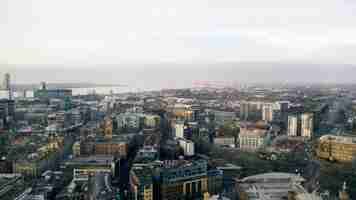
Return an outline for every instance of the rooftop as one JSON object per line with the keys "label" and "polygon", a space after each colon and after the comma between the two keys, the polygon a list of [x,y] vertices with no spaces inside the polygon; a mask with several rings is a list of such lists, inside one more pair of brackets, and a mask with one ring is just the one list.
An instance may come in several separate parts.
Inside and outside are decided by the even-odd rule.
{"label": "rooftop", "polygon": [[356,136],[341,136],[329,135],[325,135],[319,138],[320,141],[332,141],[337,143],[348,144],[355,144],[356,146]]}

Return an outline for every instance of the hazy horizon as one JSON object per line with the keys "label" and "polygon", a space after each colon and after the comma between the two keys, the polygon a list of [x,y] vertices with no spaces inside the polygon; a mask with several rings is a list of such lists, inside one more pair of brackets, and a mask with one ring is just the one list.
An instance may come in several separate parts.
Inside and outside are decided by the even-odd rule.
{"label": "hazy horizon", "polygon": [[344,83],[356,83],[356,66],[352,65],[302,64],[260,63],[222,63],[200,64],[184,64],[164,63],[166,64],[108,65],[103,65],[69,66],[51,65],[51,67],[45,65],[7,66],[3,66],[4,70],[0,72],[9,72],[12,76],[13,82],[21,84],[25,83],[32,84],[38,84],[42,81],[53,83],[86,83],[109,84],[123,84],[133,88],[148,89],[177,88],[192,87],[194,82],[199,81],[207,81],[218,82],[228,85],[233,84],[256,83],[321,83],[325,84]]}

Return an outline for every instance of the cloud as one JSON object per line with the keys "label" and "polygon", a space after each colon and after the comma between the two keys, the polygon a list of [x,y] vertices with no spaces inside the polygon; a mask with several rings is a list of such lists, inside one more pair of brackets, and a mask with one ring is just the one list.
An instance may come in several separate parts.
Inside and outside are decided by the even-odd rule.
{"label": "cloud", "polygon": [[39,0],[1,0],[0,5],[0,63],[19,64],[64,64],[83,63],[81,64],[156,62],[170,61],[175,62],[190,62],[197,61],[212,62],[227,61],[287,61],[338,62],[355,64],[356,60],[346,50],[338,51],[336,55],[330,56],[330,52],[340,49],[354,50],[356,28],[356,5],[351,1],[329,0],[301,0],[297,1],[275,0],[270,1],[250,0],[222,0],[168,1],[164,0],[144,1],[134,0],[130,1],[118,0],[78,0],[74,1],[68,0],[57,1]]}

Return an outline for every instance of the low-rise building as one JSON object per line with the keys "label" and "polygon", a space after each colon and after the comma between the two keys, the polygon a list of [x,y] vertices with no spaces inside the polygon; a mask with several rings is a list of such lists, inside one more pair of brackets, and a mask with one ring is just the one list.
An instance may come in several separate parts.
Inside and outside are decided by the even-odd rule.
{"label": "low-rise building", "polygon": [[263,199],[276,200],[280,200],[289,199],[290,191],[295,190],[294,185],[301,185],[305,180],[300,176],[294,174],[282,173],[267,173],[265,174],[261,174],[244,178],[240,180],[238,178],[237,181],[236,188],[239,194],[239,199],[244,200],[258,200]]}
{"label": "low-rise building", "polygon": [[160,169],[160,199],[171,200],[175,200],[180,198],[193,199],[202,198],[204,194],[208,191],[207,172],[207,165],[206,161],[202,160],[192,161],[178,160],[180,161],[165,161]]}
{"label": "low-rise building", "polygon": [[342,136],[328,135],[324,135],[319,139],[316,151],[316,155],[320,158],[325,159],[327,159],[331,161],[348,162],[352,162],[356,155],[356,137],[352,136]]}
{"label": "low-rise building", "polygon": [[255,151],[264,146],[266,137],[267,135],[267,130],[263,129],[247,127],[242,127],[240,128],[239,141],[239,146],[241,150],[251,151]]}

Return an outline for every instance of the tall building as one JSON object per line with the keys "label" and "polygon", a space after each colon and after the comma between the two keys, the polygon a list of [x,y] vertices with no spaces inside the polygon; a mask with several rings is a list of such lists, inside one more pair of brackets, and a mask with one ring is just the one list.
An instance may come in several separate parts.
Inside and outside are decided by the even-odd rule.
{"label": "tall building", "polygon": [[44,82],[41,82],[40,86],[40,90],[47,90],[46,82],[42,81]]}
{"label": "tall building", "polygon": [[2,98],[10,100],[12,99],[11,84],[10,79],[10,75],[11,74],[7,73],[4,75],[2,87],[0,88],[1,90],[0,95],[0,99]]}
{"label": "tall building", "polygon": [[262,112],[262,106],[264,103],[265,102],[255,101],[241,101],[240,104],[240,119],[243,120],[261,120],[262,116],[260,115],[262,115],[261,110]]}
{"label": "tall building", "polygon": [[3,89],[6,90],[10,90],[11,87],[10,82],[10,74],[8,73],[7,72],[4,76],[3,85]]}
{"label": "tall building", "polygon": [[246,120],[248,119],[249,107],[249,103],[246,101],[242,101],[240,104],[240,119],[242,120]]}
{"label": "tall building", "polygon": [[313,114],[311,113],[303,113],[301,116],[301,136],[304,137],[310,138],[312,137],[313,127]]}
{"label": "tall building", "polygon": [[262,120],[267,122],[271,122],[273,119],[273,104],[264,104],[262,107]]}
{"label": "tall building", "polygon": [[182,122],[178,122],[180,123],[176,123],[174,126],[174,137],[179,138],[184,138],[184,123]]}
{"label": "tall building", "polygon": [[288,136],[298,136],[298,116],[296,115],[292,115],[288,116],[288,133],[287,131]]}

